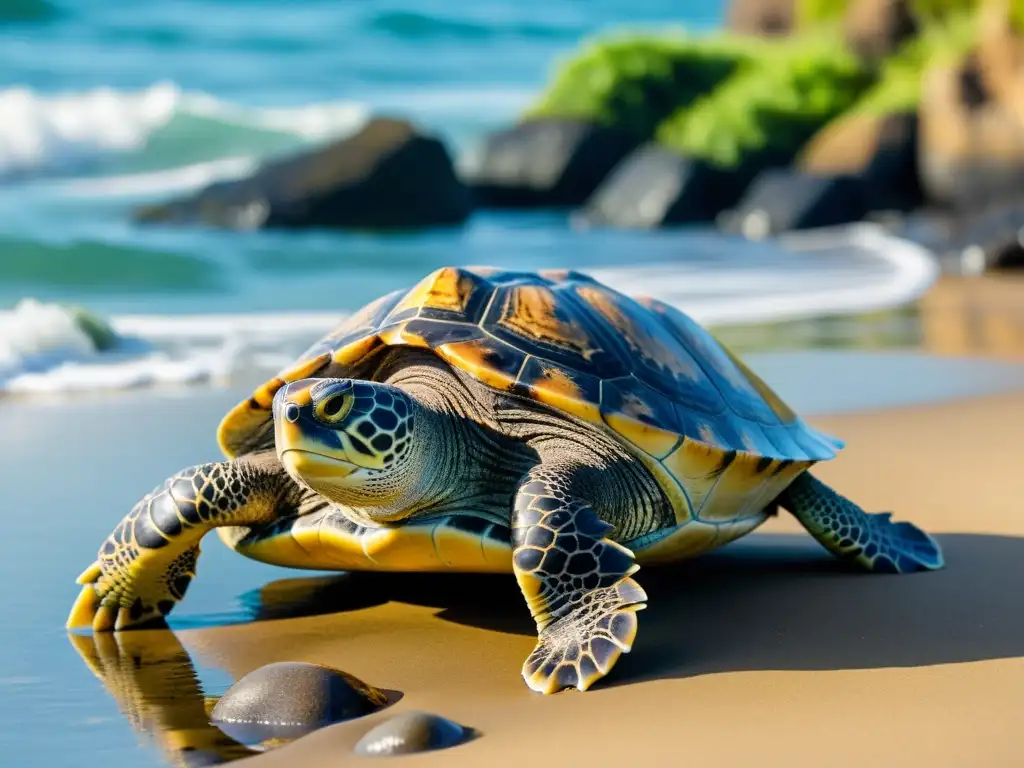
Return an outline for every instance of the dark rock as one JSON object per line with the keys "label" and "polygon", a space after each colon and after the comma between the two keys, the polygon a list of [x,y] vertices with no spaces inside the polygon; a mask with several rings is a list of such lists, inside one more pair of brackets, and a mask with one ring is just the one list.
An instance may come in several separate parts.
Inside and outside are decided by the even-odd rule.
{"label": "dark rock", "polygon": [[953,274],[977,274],[992,270],[1024,268],[1024,199],[1020,198],[1015,201],[978,212],[968,213],[937,209],[922,209],[905,216],[891,227],[893,234],[920,244],[934,253],[944,271]]}
{"label": "dark rock", "polygon": [[610,226],[626,228],[653,228],[677,224],[712,221],[718,213],[738,200],[753,174],[738,170],[722,169],[699,160],[686,158],[656,143],[649,143],[636,150],[623,160],[594,193],[576,219],[581,224],[595,226]]}
{"label": "dark rock", "polygon": [[894,53],[904,42],[917,33],[919,25],[912,12],[910,0],[852,0],[844,19],[844,37],[848,47],[862,59],[876,65]]}
{"label": "dark rock", "polygon": [[798,0],[730,0],[727,15],[726,26],[730,31],[742,34],[762,36],[773,36],[790,34],[795,25],[795,7]]}
{"label": "dark rock", "polygon": [[994,207],[982,212],[961,217],[951,223],[949,242],[939,250],[940,258],[947,263],[957,256],[960,263],[960,271],[964,273],[976,273],[994,270],[1024,268],[1022,253],[1022,236],[1024,232],[1024,203],[1019,203]]}
{"label": "dark rock", "polygon": [[571,207],[582,204],[617,163],[636,146],[636,140],[624,131],[579,120],[545,118],[529,120],[489,135],[479,147],[460,163],[461,176],[473,190],[479,205],[500,208],[548,208]]}
{"label": "dark rock", "polygon": [[1017,196],[1024,188],[1024,111],[1019,107],[1024,101],[1024,40],[1011,30],[989,22],[983,25],[979,45],[959,62],[938,64],[928,70],[924,78],[920,108],[919,163],[923,188],[932,202],[964,210],[979,210]]}
{"label": "dark rock", "polygon": [[760,238],[783,231],[837,225],[861,220],[867,213],[862,183],[858,178],[850,176],[818,176],[804,173],[794,169],[771,169],[759,175],[737,207],[722,217],[724,228],[728,231],[741,233],[750,238]]}
{"label": "dark rock", "polygon": [[316,664],[301,662],[279,662],[263,666],[246,675],[233,685],[214,706],[210,717],[226,734],[243,743],[257,743],[270,739],[293,738],[328,724],[365,715],[380,709],[390,703],[386,693],[344,672]]}
{"label": "dark rock", "polygon": [[191,197],[144,207],[134,213],[137,222],[176,224],[197,224],[236,229],[267,228],[345,228],[378,229],[413,228],[460,224],[471,214],[471,194],[456,176],[446,147],[436,138],[421,135],[409,122],[378,117],[353,135],[317,149],[267,163],[246,179],[217,182]]}
{"label": "dark rock", "polygon": [[906,211],[919,207],[923,201],[917,164],[918,117],[915,112],[880,115],[855,113],[842,117],[828,125],[815,136],[802,151],[796,166],[803,172],[819,176],[856,176],[861,180],[867,207],[870,211]]}
{"label": "dark rock", "polygon": [[373,728],[360,739],[355,748],[357,754],[369,756],[380,756],[406,754],[448,748],[466,740],[470,730],[440,716],[422,712],[408,712],[396,716]]}

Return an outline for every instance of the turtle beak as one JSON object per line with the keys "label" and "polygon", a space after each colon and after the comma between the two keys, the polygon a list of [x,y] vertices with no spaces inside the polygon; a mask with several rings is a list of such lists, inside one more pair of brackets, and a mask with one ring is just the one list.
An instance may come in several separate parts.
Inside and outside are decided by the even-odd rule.
{"label": "turtle beak", "polygon": [[286,470],[294,477],[300,477],[309,482],[336,480],[349,476],[361,467],[345,460],[301,448],[287,448],[282,451],[279,447],[278,454],[280,459]]}
{"label": "turtle beak", "polygon": [[278,391],[273,401],[276,452],[285,468],[293,477],[318,485],[348,477],[361,467],[347,460],[347,454],[335,431],[321,426],[312,415],[312,402],[309,389],[316,380],[305,380],[292,383]]}

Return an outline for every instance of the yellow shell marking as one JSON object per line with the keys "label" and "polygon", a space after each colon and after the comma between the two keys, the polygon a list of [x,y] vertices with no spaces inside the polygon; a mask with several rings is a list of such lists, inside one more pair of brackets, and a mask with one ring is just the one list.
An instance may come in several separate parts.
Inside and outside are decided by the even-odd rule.
{"label": "yellow shell marking", "polygon": [[675,447],[680,441],[680,435],[673,431],[666,430],[643,423],[620,413],[605,413],[604,419],[608,426],[624,438],[642,450],[654,457],[660,457],[665,455]]}
{"label": "yellow shell marking", "polygon": [[464,310],[475,287],[473,276],[469,272],[453,267],[444,267],[430,274],[411,289],[405,297],[395,306],[390,314],[394,317],[406,310],[424,307],[460,312]]}
{"label": "yellow shell marking", "polygon": [[699,515],[709,495],[720,477],[716,470],[722,465],[723,451],[702,443],[686,439],[679,447],[662,461],[665,467],[686,489],[692,504],[694,514]]}
{"label": "yellow shell marking", "polygon": [[420,336],[410,331],[405,322],[384,331],[380,334],[380,338],[386,345],[393,346],[402,346],[402,345],[425,348],[429,346],[425,340]]}
{"label": "yellow shell marking", "polygon": [[346,345],[337,350],[333,355],[332,360],[335,364],[342,365],[350,365],[359,361],[371,354],[382,342],[379,336],[372,335]]}
{"label": "yellow shell marking", "polygon": [[589,422],[600,423],[601,417],[598,404],[588,401],[579,386],[561,369],[554,367],[546,367],[541,376],[530,382],[539,401]]}
{"label": "yellow shell marking", "polygon": [[485,356],[489,350],[487,339],[476,339],[471,341],[454,342],[440,346],[436,350],[440,356],[452,365],[471,374],[484,383],[499,390],[509,390],[513,387],[519,371],[509,374],[487,363]]}
{"label": "yellow shell marking", "polygon": [[576,322],[562,320],[556,313],[558,299],[551,289],[542,285],[518,285],[507,292],[506,304],[500,324],[524,336],[569,349],[588,360],[600,350],[595,341]]}
{"label": "yellow shell marking", "polygon": [[319,534],[316,527],[292,530],[290,535],[284,535],[264,540],[257,540],[242,546],[235,545],[226,537],[231,531],[226,528],[217,528],[217,533],[228,546],[236,547],[248,557],[258,561],[280,566],[304,569],[333,570],[337,568],[337,564],[329,552],[321,548]]}

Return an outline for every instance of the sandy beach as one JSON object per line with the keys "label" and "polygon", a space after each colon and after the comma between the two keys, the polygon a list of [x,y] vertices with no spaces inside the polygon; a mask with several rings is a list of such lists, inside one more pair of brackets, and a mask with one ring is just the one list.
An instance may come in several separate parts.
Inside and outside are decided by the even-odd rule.
{"label": "sandy beach", "polygon": [[[1003,346],[987,356],[1010,358],[1024,327],[1004,283],[995,283],[990,304],[944,280],[923,303],[923,323],[934,330],[922,346],[940,358],[922,358],[901,373],[920,383],[921,404],[866,408],[855,374],[881,375],[852,353],[809,353],[797,358],[764,358],[777,369],[769,380],[798,401],[823,402],[804,373],[779,366],[781,360],[800,360],[823,378],[847,382],[832,394],[837,413],[813,413],[808,420],[848,441],[840,458],[816,468],[818,476],[871,511],[890,510],[938,535],[948,563],[941,572],[894,576],[860,574],[835,563],[786,513],[726,549],[680,565],[637,574],[650,595],[633,652],[623,657],[608,679],[583,695],[572,691],[544,698],[523,685],[519,669],[534,643],[534,629],[511,577],[401,577],[376,574],[325,576],[275,570],[280,579],[261,588],[255,619],[198,629],[127,633],[120,652],[105,639],[98,657],[86,637],[75,642],[102,672],[108,689],[175,760],[180,747],[217,741],[203,716],[202,698],[191,672],[170,679],[174,666],[224,669],[233,680],[273,660],[302,660],[331,665],[403,696],[387,711],[327,728],[251,759],[255,766],[338,766],[361,761],[350,750],[361,735],[390,714],[413,709],[432,711],[478,730],[479,738],[451,750],[401,760],[415,765],[518,766],[546,763],[568,766],[660,765],[775,766],[1012,766],[1024,761],[1024,738],[1018,725],[1024,699],[1024,598],[1017,586],[1024,578],[1024,515],[1019,512],[1021,452],[1017,434],[1024,423],[1024,376],[1016,366],[988,370],[994,362],[960,357],[938,319],[961,332],[965,317],[992,314],[1003,318]],[[161,409],[122,406],[137,428],[156,428],[188,401],[166,400]],[[190,421],[211,420],[226,396],[200,398]],[[161,458],[187,453],[187,441],[202,433],[201,424],[189,428]],[[967,398],[953,375],[973,377],[981,395]],[[892,352],[893,371],[909,358]],[[202,566],[197,584],[216,577]]]}
{"label": "sandy beach", "polygon": [[[18,543],[0,563],[0,597],[24,627],[0,643],[6,661],[0,680],[14,695],[1,709],[13,733],[26,733],[26,747],[13,746],[21,764],[78,765],[76,754],[102,755],[106,766],[210,764],[248,753],[209,725],[204,702],[259,665],[282,660],[319,661],[402,695],[384,712],[327,728],[253,758],[251,765],[321,767],[360,763],[350,749],[367,730],[391,714],[414,709],[435,712],[478,730],[479,738],[447,751],[399,759],[413,765],[520,766],[542,760],[565,766],[665,765],[778,766],[1012,766],[1024,762],[1024,738],[1018,726],[1024,695],[1024,518],[1019,509],[1022,453],[1017,435],[1024,424],[1024,323],[1017,282],[943,280],[920,302],[918,350],[816,350],[746,355],[752,366],[812,423],[847,440],[847,450],[815,470],[821,478],[871,511],[890,510],[939,536],[948,564],[943,571],[902,576],[865,575],[840,566],[785,513],[732,546],[676,567],[642,569],[637,577],[650,595],[634,649],[593,690],[543,697],[529,692],[519,674],[534,641],[534,627],[512,577],[333,575],[274,568],[243,559],[209,536],[196,580],[167,629],[68,638],[62,624],[78,590],[73,580],[94,556],[98,544],[136,499],[178,468],[218,457],[214,425],[246,390],[182,389],[2,403],[7,540]],[[66,724],[63,739],[43,745],[41,726],[56,717]]]}

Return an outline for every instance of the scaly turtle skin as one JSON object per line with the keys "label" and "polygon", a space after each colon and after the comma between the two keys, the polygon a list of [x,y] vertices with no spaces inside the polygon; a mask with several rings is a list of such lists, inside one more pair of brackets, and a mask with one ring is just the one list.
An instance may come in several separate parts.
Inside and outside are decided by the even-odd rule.
{"label": "scaly turtle skin", "polygon": [[169,613],[194,576],[200,538],[214,527],[229,546],[254,559],[303,569],[514,572],[538,628],[538,644],[522,668],[525,681],[537,692],[590,687],[632,646],[646,595],[633,576],[641,565],[676,561],[724,544],[753,530],[780,506],[790,511],[826,549],[871,571],[903,572],[942,567],[941,549],[914,525],[865,512],[811,476],[808,467],[833,457],[843,445],[800,420],[762,380],[688,316],[651,298],[631,299],[577,272],[528,273],[447,267],[436,271],[409,290],[395,291],[368,305],[230,412],[219,427],[219,443],[230,460],[182,470],[140,501],[103,544],[97,562],[79,578],[84,587],[67,623],[100,631],[144,625]]}

